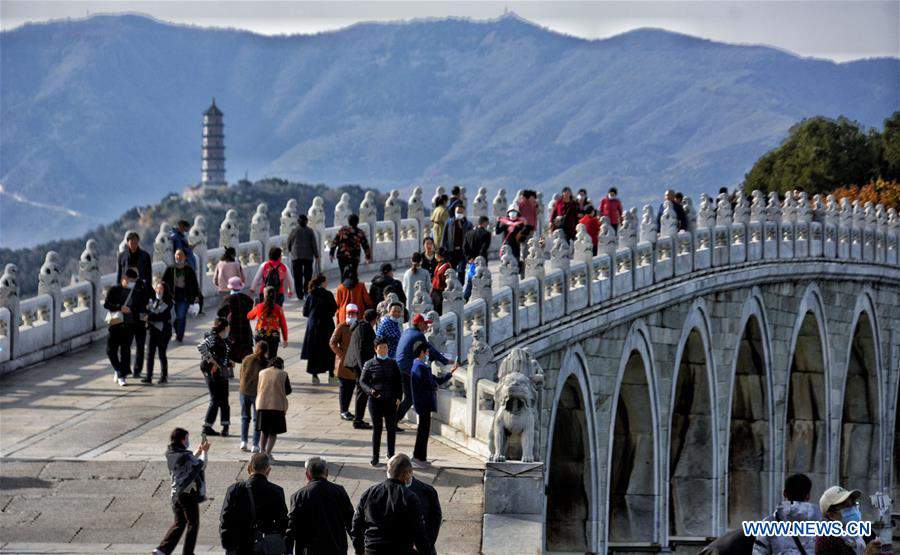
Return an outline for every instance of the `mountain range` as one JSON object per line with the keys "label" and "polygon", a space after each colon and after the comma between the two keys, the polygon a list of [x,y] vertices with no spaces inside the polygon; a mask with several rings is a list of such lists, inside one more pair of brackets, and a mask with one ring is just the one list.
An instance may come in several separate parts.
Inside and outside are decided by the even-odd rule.
{"label": "mountain range", "polygon": [[801,57],[771,47],[725,44],[656,29],[640,29],[603,40],[587,40],[550,31],[511,14],[494,20],[446,19],[357,24],[341,30],[313,35],[263,36],[244,31],[174,25],[137,15],[108,15],[27,25],[0,33],[0,247],[30,246],[53,238],[73,237],[132,208],[199,182],[201,119],[213,96],[224,115],[228,179],[273,177],[332,185],[355,184],[382,189],[426,186],[426,198],[437,184],[555,190],[562,184],[587,187],[594,197],[616,184],[627,204],[656,197],[667,185],[691,194],[739,183],[756,158],[784,139],[789,127],[806,116],[845,116],[874,127],[900,106],[900,60],[891,57],[841,63]]}

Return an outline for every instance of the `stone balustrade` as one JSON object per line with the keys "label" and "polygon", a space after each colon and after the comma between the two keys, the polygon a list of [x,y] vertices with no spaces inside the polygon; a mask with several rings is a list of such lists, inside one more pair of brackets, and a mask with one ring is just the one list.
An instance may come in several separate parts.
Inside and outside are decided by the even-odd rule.
{"label": "stone balustrade", "polygon": [[[512,341],[518,335],[552,323],[570,314],[690,273],[754,263],[811,258],[897,266],[900,249],[900,221],[895,210],[841,201],[815,199],[813,209],[805,198],[779,206],[771,197],[763,210],[762,195],[754,194],[751,206],[740,201],[733,211],[729,203],[702,198],[698,212],[691,211],[690,231],[676,231],[671,206],[666,206],[657,230],[654,206],[644,206],[638,234],[637,210],[629,211],[619,236],[603,221],[598,254],[592,256],[590,239],[582,230],[571,246],[558,234],[545,233],[543,247],[533,240],[523,251],[526,278],[519,280],[512,257],[503,259],[495,287],[486,264],[475,280],[471,299],[463,307],[461,283],[450,288],[440,323],[449,354],[464,356],[472,346],[474,329],[484,329],[486,343],[492,347]],[[7,323],[1,335],[0,373],[42,360],[41,352],[50,356],[101,337],[105,334],[103,301],[116,275],[100,275],[96,268],[96,243],[90,240],[81,260],[77,283],[61,288],[56,253],[49,253],[42,271],[42,294],[19,302],[14,267],[0,278],[0,301]],[[263,217],[267,209],[263,204],[252,216],[250,230],[253,240],[239,242],[240,215],[231,209],[220,226],[222,234],[218,248],[206,245],[206,222],[202,216],[195,218],[189,237],[202,241],[195,251],[204,296],[215,295],[214,270],[226,246],[234,246],[250,281],[272,246],[286,250],[287,233],[270,236]],[[401,219],[395,193],[389,200],[389,219],[374,221],[374,199],[368,196],[358,210],[365,213],[359,225],[371,239],[372,265],[362,265],[361,271],[375,270],[382,262],[396,262],[402,268],[431,229],[421,205],[421,189],[411,196],[411,217]],[[322,255],[321,270],[334,276],[338,267],[327,255],[339,226],[324,227],[323,203],[318,198],[309,210],[311,227],[316,231]],[[160,276],[165,268],[165,253],[145,241],[145,248],[154,253],[153,275]],[[298,210],[295,202],[286,208],[280,231],[291,231],[290,220]],[[504,214],[505,190],[494,199],[492,221]],[[336,221],[344,220],[352,211],[346,201],[335,208]],[[487,211],[483,193],[476,204]],[[499,240],[492,245],[492,256],[498,255]]]}

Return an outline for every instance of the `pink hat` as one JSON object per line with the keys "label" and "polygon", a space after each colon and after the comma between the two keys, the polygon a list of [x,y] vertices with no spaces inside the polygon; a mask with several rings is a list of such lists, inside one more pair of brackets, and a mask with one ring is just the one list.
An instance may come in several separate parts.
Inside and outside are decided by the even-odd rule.
{"label": "pink hat", "polygon": [[241,279],[237,276],[232,276],[228,281],[228,288],[232,290],[238,291],[243,289],[244,285]]}

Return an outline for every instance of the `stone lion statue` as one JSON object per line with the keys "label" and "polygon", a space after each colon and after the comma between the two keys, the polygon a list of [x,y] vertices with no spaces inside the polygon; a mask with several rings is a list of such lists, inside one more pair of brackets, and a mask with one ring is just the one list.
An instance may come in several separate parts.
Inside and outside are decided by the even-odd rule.
{"label": "stone lion statue", "polygon": [[498,373],[498,382],[494,397],[494,418],[489,441],[490,461],[497,462],[518,458],[523,462],[533,462],[537,456],[537,444],[535,440],[539,394],[539,388],[543,383],[543,374],[538,364],[526,350],[517,347],[512,349],[501,364]]}

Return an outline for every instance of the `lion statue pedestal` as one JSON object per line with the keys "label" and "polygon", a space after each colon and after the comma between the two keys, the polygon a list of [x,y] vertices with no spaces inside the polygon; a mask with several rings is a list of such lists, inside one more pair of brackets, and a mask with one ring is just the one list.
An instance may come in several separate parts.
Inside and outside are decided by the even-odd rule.
{"label": "lion statue pedestal", "polygon": [[508,460],[519,460],[524,463],[530,463],[539,458],[538,437],[538,411],[540,404],[540,388],[543,383],[543,372],[535,359],[526,350],[517,347],[512,349],[500,365],[494,397],[494,417],[489,440],[490,462],[504,462]]}

